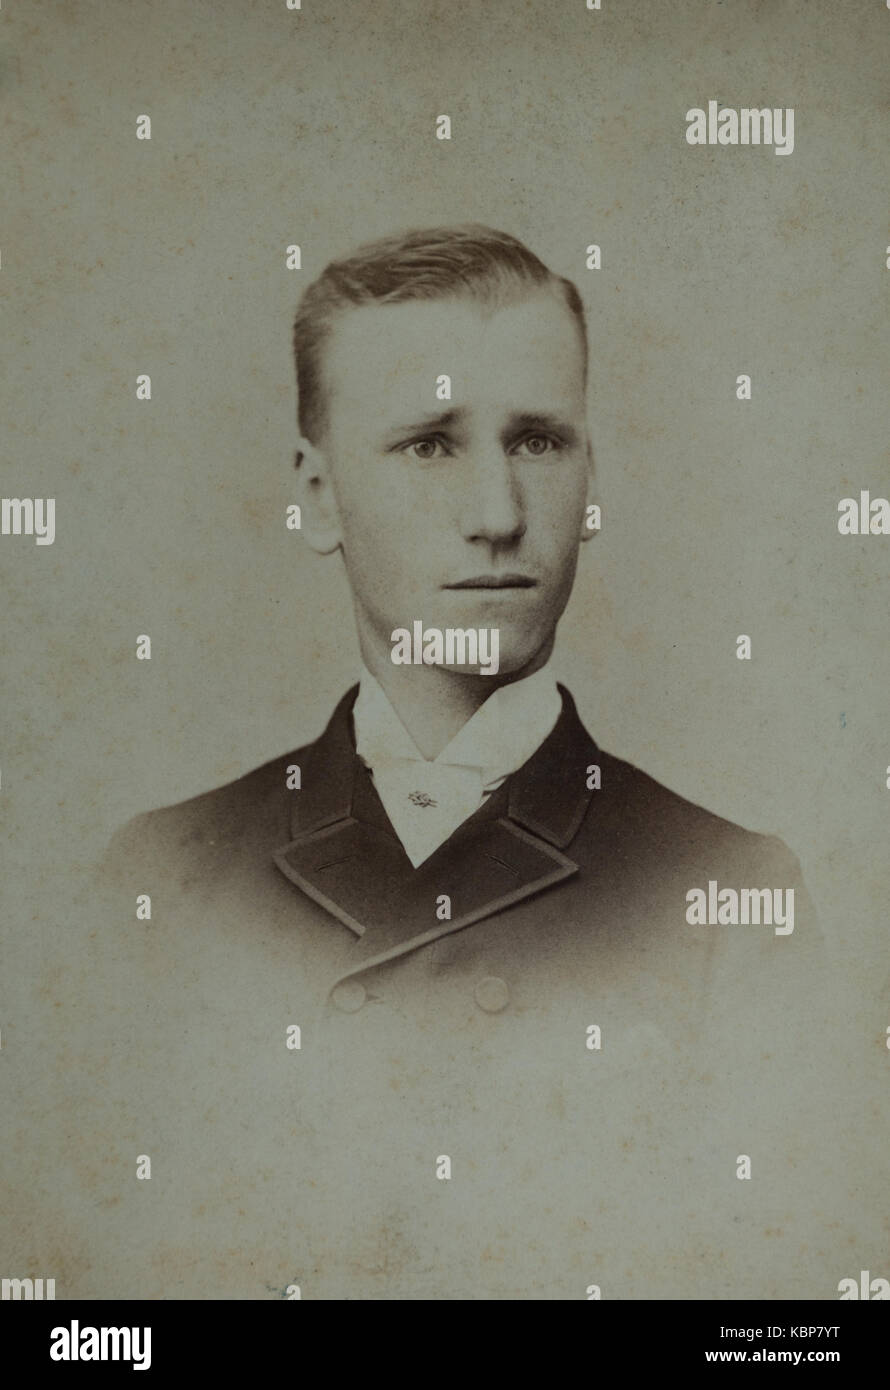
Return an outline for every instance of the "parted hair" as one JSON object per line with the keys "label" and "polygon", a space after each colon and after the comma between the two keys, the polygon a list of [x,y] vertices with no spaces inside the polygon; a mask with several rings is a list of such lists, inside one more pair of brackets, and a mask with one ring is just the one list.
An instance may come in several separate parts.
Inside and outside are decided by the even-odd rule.
{"label": "parted hair", "polygon": [[534,288],[548,287],[561,297],[577,322],[586,364],[588,351],[584,307],[575,284],[553,272],[517,238],[478,223],[407,231],[367,243],[347,257],[332,261],[303,293],[294,322],[293,340],[298,392],[298,418],[301,434],[316,445],[324,433],[326,402],[323,375],[323,347],[337,316],[353,307],[467,297],[494,308],[510,302]]}

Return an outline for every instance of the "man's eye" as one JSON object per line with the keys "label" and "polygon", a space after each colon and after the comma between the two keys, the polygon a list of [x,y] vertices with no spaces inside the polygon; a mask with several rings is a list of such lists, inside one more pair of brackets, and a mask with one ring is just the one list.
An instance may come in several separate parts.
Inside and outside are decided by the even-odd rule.
{"label": "man's eye", "polygon": [[441,440],[434,438],[423,438],[412,442],[404,447],[402,452],[421,460],[425,461],[447,456]]}
{"label": "man's eye", "polygon": [[541,456],[559,447],[558,441],[549,436],[538,434],[525,437],[520,443],[518,448],[525,448],[529,454],[536,457]]}

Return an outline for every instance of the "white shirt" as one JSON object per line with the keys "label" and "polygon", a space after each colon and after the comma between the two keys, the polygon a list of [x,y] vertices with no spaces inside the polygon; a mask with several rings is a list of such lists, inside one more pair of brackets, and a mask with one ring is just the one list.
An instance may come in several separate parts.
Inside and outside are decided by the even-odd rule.
{"label": "white shirt", "polygon": [[429,857],[469,816],[473,815],[505,778],[527,761],[553,729],[561,712],[562,703],[555,679],[546,666],[530,676],[495,690],[433,761],[423,757],[376,678],[364,667],[353,712],[357,754],[369,769],[382,804],[414,868]]}

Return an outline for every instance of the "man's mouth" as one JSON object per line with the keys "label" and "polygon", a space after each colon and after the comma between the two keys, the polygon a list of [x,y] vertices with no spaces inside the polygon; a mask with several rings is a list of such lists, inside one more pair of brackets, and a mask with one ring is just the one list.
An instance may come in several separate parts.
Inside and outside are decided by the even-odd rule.
{"label": "man's mouth", "polygon": [[478,589],[492,590],[497,589],[506,589],[529,588],[537,586],[537,580],[527,575],[508,573],[476,575],[441,587],[447,589],[473,590]]}

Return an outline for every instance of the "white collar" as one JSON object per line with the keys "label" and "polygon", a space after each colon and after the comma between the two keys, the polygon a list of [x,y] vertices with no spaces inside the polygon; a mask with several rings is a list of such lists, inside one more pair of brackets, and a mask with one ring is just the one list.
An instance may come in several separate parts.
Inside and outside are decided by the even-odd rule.
{"label": "white collar", "polygon": [[364,666],[353,712],[357,753],[370,768],[395,759],[429,762],[439,765],[473,767],[481,772],[484,785],[504,778],[528,760],[552,730],[561,713],[562,701],[549,663],[531,675],[495,690],[433,761],[424,759],[377,679]]}

